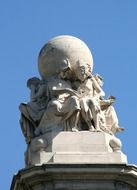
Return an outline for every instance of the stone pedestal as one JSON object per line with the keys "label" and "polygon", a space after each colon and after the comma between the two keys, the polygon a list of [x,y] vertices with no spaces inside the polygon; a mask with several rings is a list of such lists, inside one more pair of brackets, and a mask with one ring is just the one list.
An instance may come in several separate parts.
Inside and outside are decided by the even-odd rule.
{"label": "stone pedestal", "polygon": [[132,165],[120,164],[43,164],[45,165],[31,167],[21,170],[14,176],[10,190],[137,190],[137,167]]}
{"label": "stone pedestal", "polygon": [[33,139],[26,152],[30,166],[29,165],[24,169],[19,171],[17,175],[14,176],[11,187],[11,190],[121,190],[125,190],[136,189],[137,185],[137,168],[133,166],[126,165],[127,161],[126,157],[121,151],[121,143],[119,139],[112,135],[107,134],[103,132],[90,132],[86,131],[76,132],[62,132],[58,133],[54,131],[49,133]]}
{"label": "stone pedestal", "polygon": [[33,140],[28,150],[28,159],[30,163],[30,165],[39,165],[47,163],[100,163],[98,164],[105,163],[127,163],[127,159],[125,155],[121,152],[121,143],[119,139],[112,135],[102,132],[96,132],[82,131],[80,132],[60,132],[59,135],[51,132],[50,136],[48,133],[48,137],[47,139],[47,134],[41,136],[41,137],[33,139]]}
{"label": "stone pedestal", "polygon": [[[64,133],[66,132],[61,132],[59,135],[54,138],[52,147],[53,147],[52,151],[54,152],[53,161],[55,163],[127,163],[127,161],[126,157],[121,151],[121,144],[120,140],[113,136],[102,132],[93,132],[93,133],[86,131],[82,132],[78,132],[76,133],[70,132]],[[112,143],[113,144],[113,146],[115,141],[115,146],[112,147]]]}

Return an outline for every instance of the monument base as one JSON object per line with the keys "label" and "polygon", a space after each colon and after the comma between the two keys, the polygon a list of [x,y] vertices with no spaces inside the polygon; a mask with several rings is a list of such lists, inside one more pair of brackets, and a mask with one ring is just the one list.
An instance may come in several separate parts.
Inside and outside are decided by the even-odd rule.
{"label": "monument base", "polygon": [[39,165],[47,163],[102,163],[108,163],[106,164],[112,163],[110,164],[117,163],[127,163],[127,159],[125,155],[121,152],[121,143],[119,139],[112,135],[102,132],[96,132],[83,131],[79,132],[59,132],[61,133],[55,135],[51,134],[49,135],[48,133],[48,140],[47,138],[47,134],[41,136],[41,137],[34,139],[33,140],[29,148],[28,155],[28,160],[30,161],[30,165]]}
{"label": "monument base", "polygon": [[35,166],[31,167],[21,170],[14,176],[10,190],[137,190],[137,167],[133,165],[119,164],[46,164],[41,166]]}

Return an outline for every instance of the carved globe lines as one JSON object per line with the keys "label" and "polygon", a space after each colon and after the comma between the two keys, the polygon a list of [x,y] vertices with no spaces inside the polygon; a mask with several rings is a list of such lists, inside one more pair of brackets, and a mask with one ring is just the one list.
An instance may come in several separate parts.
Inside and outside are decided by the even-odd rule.
{"label": "carved globe lines", "polygon": [[63,60],[69,60],[72,71],[72,72],[76,70],[77,69],[76,62],[79,60],[83,60],[85,64],[88,64],[92,72],[93,66],[93,60],[92,55],[89,49],[85,43],[79,39],[75,37],[66,35],[61,35],[63,36],[58,36],[52,39],[47,43],[44,45],[39,54],[38,61],[38,66],[39,72],[42,78],[46,78],[45,77],[54,75],[58,69],[59,65],[62,61]]}

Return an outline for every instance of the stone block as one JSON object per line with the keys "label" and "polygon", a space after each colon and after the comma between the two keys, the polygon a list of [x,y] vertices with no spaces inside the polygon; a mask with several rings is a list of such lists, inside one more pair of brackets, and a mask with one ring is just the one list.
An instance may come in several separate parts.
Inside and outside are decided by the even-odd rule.
{"label": "stone block", "polygon": [[127,163],[127,159],[126,155],[125,155],[121,152],[104,153],[92,154],[94,153],[86,153],[84,154],[83,152],[75,153],[68,153],[70,154],[63,152],[65,153],[60,153],[56,152],[58,153],[54,154],[53,158],[53,162],[56,163],[90,163],[94,164],[107,163],[105,164],[110,163]]}
{"label": "stone block", "polygon": [[34,152],[36,153],[32,154],[31,159],[31,165],[40,165],[45,163],[52,162],[53,157],[53,153],[51,152],[40,151],[38,152]]}
{"label": "stone block", "polygon": [[[54,152],[53,161],[55,163],[127,163],[127,160],[126,155],[123,154],[120,149],[120,140],[113,136],[102,132],[93,132],[83,131],[81,132],[62,132],[59,134],[53,139],[52,150]],[[111,147],[111,142],[113,142],[113,147]],[[115,141],[115,145],[114,147],[114,143]]]}
{"label": "stone block", "polygon": [[97,153],[98,152],[112,152],[112,148],[109,146],[109,142],[112,137],[113,136],[102,132],[93,132],[85,131],[81,131],[79,132],[60,132],[53,140],[52,150],[55,152],[93,152]]}
{"label": "stone block", "polygon": [[102,132],[97,132],[81,131],[79,132],[62,132],[58,133],[41,135],[40,137],[33,139],[28,151],[28,160],[30,161],[30,165],[38,165],[48,163],[127,163],[127,159],[125,155],[121,152],[121,143],[119,139],[112,135]]}

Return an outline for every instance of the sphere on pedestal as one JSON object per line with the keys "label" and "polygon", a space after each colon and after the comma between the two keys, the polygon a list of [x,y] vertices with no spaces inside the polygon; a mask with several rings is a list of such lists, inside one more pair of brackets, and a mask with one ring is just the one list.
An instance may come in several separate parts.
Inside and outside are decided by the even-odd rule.
{"label": "sphere on pedestal", "polygon": [[58,36],[52,39],[47,43],[44,45],[39,54],[38,61],[38,66],[39,72],[41,76],[43,79],[47,77],[47,76],[51,76],[55,74],[57,71],[60,63],[65,60],[69,60],[72,72],[76,69],[76,62],[80,60],[83,60],[86,65],[87,63],[91,70],[92,72],[93,66],[93,60],[92,55],[89,49],[85,43],[79,39],[75,37],[66,35],[61,35],[63,36]]}

